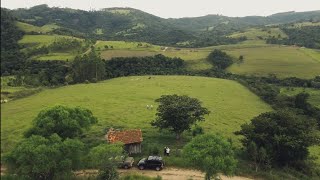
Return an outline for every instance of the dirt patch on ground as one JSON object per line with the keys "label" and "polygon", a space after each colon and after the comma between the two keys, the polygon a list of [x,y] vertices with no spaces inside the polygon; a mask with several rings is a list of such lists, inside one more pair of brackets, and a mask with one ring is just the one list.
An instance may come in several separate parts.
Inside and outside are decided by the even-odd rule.
{"label": "dirt patch on ground", "polygon": [[[150,170],[140,170],[136,168],[132,168],[127,170],[121,169],[119,169],[120,176],[123,176],[132,174],[136,174],[150,177],[154,177],[161,176],[163,180],[186,180],[190,179],[195,180],[203,180],[205,176],[205,174],[200,171],[194,170],[175,168],[166,168],[160,171]],[[84,170],[82,171],[77,171],[76,174],[78,176],[92,176],[96,174],[98,170]],[[229,177],[221,175],[222,176],[220,176],[222,180],[252,180],[252,179],[244,177],[237,176]]]}

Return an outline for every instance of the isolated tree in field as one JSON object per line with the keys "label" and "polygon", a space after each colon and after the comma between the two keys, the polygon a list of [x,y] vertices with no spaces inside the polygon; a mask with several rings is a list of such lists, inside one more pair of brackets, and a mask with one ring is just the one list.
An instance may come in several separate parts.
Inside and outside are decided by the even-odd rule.
{"label": "isolated tree in field", "polygon": [[92,112],[90,110],[78,107],[74,108],[70,108],[65,106],[57,106],[47,109],[41,111],[38,115],[33,121],[33,126],[25,133],[25,137],[29,137],[32,135],[38,135],[48,137],[55,133],[59,135],[62,139],[68,138],[72,138],[80,136],[85,130],[89,129],[89,127],[97,122],[97,118],[93,116]]}
{"label": "isolated tree in field", "polygon": [[272,163],[282,166],[287,165],[296,161],[305,160],[308,155],[308,147],[313,145],[317,143],[317,139],[319,139],[315,132],[317,125],[316,121],[313,119],[298,115],[289,111],[285,110],[281,110],[282,111],[264,113],[252,119],[251,123],[242,125],[240,131],[236,132],[237,135],[242,135],[245,137],[242,141],[243,144],[247,149],[250,148],[250,143],[255,143],[258,149],[263,147],[267,151],[267,155],[272,161]]}
{"label": "isolated tree in field", "polygon": [[60,179],[58,178],[66,179],[71,175],[72,171],[78,169],[80,164],[80,161],[84,147],[84,145],[81,141],[77,140],[67,139],[63,141],[56,133],[47,138],[40,136],[32,136],[28,138],[23,140],[8,154],[3,158],[6,164],[10,173],[14,174],[23,179],[37,179],[41,180]]}
{"label": "isolated tree in field", "polygon": [[219,135],[206,134],[204,135],[200,135],[192,139],[192,141],[187,144],[183,149],[183,155],[188,161],[196,166],[206,173],[205,180],[209,180],[213,177],[216,180],[218,173],[223,173],[227,175],[232,175],[237,167],[237,162],[235,158],[231,143],[229,142]]}
{"label": "isolated tree in field", "polygon": [[231,56],[228,55],[224,52],[220,50],[215,49],[214,51],[209,54],[208,58],[207,58],[210,63],[211,63],[216,67],[220,69],[225,69],[231,65],[232,63],[233,65],[233,60]]}
{"label": "isolated tree in field", "polygon": [[155,101],[160,103],[157,109],[156,118],[155,120],[151,122],[151,125],[160,129],[168,129],[175,133],[176,133],[176,137],[179,141],[181,135],[185,130],[189,130],[193,124],[199,121],[205,121],[204,115],[211,113],[208,109],[201,106],[201,102],[198,99],[189,97],[185,95],[181,96],[174,94],[176,95],[164,95]]}

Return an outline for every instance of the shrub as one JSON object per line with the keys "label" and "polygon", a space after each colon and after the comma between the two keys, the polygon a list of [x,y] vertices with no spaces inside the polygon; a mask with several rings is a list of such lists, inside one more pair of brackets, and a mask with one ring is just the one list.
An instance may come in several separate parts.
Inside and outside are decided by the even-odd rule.
{"label": "shrub", "polygon": [[199,135],[204,134],[204,129],[201,127],[197,125],[192,129],[192,135],[195,136]]}

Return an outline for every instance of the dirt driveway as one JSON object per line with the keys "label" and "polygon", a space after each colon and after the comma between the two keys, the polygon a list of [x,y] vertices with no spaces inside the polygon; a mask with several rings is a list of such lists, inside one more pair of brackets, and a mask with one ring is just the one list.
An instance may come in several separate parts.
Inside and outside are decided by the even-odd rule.
{"label": "dirt driveway", "polygon": [[[140,170],[136,168],[132,168],[127,170],[122,169],[118,170],[121,176],[132,174],[137,174],[146,176],[153,177],[161,176],[163,180],[204,180],[205,175],[201,172],[196,170],[183,169],[177,168],[166,168],[160,171],[150,170]],[[252,180],[252,179],[244,177],[234,176],[232,177],[220,176],[222,180]],[[80,176],[85,175],[95,174],[98,172],[95,170],[83,170],[85,171],[79,171],[75,173]]]}

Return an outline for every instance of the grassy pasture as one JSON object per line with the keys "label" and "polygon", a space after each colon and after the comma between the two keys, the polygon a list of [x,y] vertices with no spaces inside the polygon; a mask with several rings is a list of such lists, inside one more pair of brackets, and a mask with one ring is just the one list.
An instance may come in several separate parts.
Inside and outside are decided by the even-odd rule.
{"label": "grassy pasture", "polygon": [[304,48],[300,48],[299,50],[304,53],[304,54],[308,56],[316,61],[319,61],[320,63],[320,50],[312,49]]}
{"label": "grassy pasture", "polygon": [[122,50],[109,50],[107,51],[102,51],[101,54],[101,58],[108,60],[112,58],[119,57],[140,57],[149,56],[153,56],[160,53],[155,52],[145,51],[138,51]]}
{"label": "grassy pasture", "polygon": [[[202,70],[211,68],[213,66],[206,61],[206,58],[210,52],[216,49],[222,49],[236,58],[243,54],[245,58],[245,63],[232,65],[228,70],[233,73],[244,74],[251,74],[261,76],[266,76],[269,74],[275,74],[281,78],[294,76],[302,78],[311,78],[319,74],[320,70],[320,51],[304,48],[298,48],[286,46],[267,45],[261,40],[249,40],[238,44],[204,47],[206,48],[183,48],[163,47],[147,43],[116,41],[98,41],[95,45],[96,50],[101,53],[101,57],[107,60],[116,57],[133,57],[152,56],[158,54],[162,54],[169,57],[178,57],[186,61],[188,70]],[[20,44],[29,45],[44,45],[49,44],[57,38],[63,37],[72,38],[67,36],[49,35],[26,35],[20,42]],[[75,57],[74,53],[67,52],[59,53],[52,53],[43,56],[35,57],[35,59],[42,60],[71,60]],[[104,47],[108,45],[108,49]]]}
{"label": "grassy pasture", "polygon": [[[76,39],[82,41],[84,40],[79,38],[69,36],[57,35],[25,35],[18,43],[26,47],[34,47],[47,46],[54,42],[55,41],[61,38],[74,39]],[[73,60],[75,56],[76,56],[78,52],[75,51],[71,49],[72,50],[65,50],[62,52],[50,52],[49,54],[36,56],[32,57],[33,59],[40,60]],[[27,51],[27,48],[25,48],[20,51]]]}
{"label": "grassy pasture", "polygon": [[[103,50],[109,50],[111,45],[113,50],[126,50],[143,51],[160,51],[161,49],[161,47],[157,45],[153,45],[148,43],[142,42],[134,42],[116,41],[97,41],[96,45],[94,46],[98,49]],[[109,46],[109,49],[106,49],[105,47],[106,45]],[[140,47],[139,45],[140,43]]]}
{"label": "grassy pasture", "polygon": [[236,38],[240,37],[245,36],[249,39],[247,40],[259,40],[259,38],[257,37],[266,38],[270,36],[273,36],[278,37],[279,33],[281,36],[282,37],[287,37],[287,35],[278,28],[268,28],[264,30],[263,29],[255,28],[251,28],[243,32],[238,32],[231,35],[228,37]]}
{"label": "grassy pasture", "polygon": [[48,24],[41,27],[21,22],[17,21],[19,22],[16,22],[16,26],[23,31],[28,33],[29,32],[46,33],[50,32],[55,29],[58,29],[59,27],[58,25],[54,24]]}
{"label": "grassy pasture", "polygon": [[72,53],[48,53],[50,54],[38,56],[34,57],[34,59],[39,60],[61,60],[65,61],[68,60],[72,60],[74,59],[76,55]]}
{"label": "grassy pasture", "polygon": [[56,39],[63,38],[68,38],[72,39],[74,38],[80,40],[79,38],[69,36],[57,35],[24,35],[23,38],[17,43],[24,45],[38,45],[36,46],[44,45],[48,45],[55,41]]}
{"label": "grassy pasture", "polygon": [[[282,78],[294,76],[304,78],[311,78],[318,74],[320,70],[320,51],[304,48],[297,48],[286,46],[269,45],[260,40],[250,40],[239,44],[215,46],[200,48],[176,48],[168,47],[164,49],[159,46],[150,45],[152,47],[137,47],[138,43],[118,41],[100,41],[96,44],[96,48],[100,48],[101,57],[105,59],[110,59],[114,57],[132,57],[151,56],[157,54],[162,54],[169,57],[178,57],[186,61],[188,69],[193,70],[201,70],[213,67],[205,59],[212,50],[217,49],[222,49],[236,58],[243,54],[245,58],[244,64],[235,64],[229,68],[230,72],[242,74],[251,74],[261,76],[266,76],[269,74],[275,74]],[[113,46],[114,50],[104,50],[104,45]],[[149,46],[147,44],[142,46]]]}
{"label": "grassy pasture", "polygon": [[320,26],[320,22],[312,23],[314,22],[303,22],[301,23],[296,23],[291,27],[297,28],[307,26]]}
{"label": "grassy pasture", "polygon": [[[31,126],[31,122],[41,109],[59,104],[71,106],[81,106],[92,110],[93,114],[99,119],[99,123],[92,128],[88,135],[94,142],[102,139],[106,127],[141,128],[144,133],[144,141],[147,142],[162,145],[175,145],[174,135],[166,132],[161,133],[151,127],[149,123],[155,116],[157,104],[153,101],[164,94],[174,94],[187,95],[200,99],[205,107],[212,111],[210,115],[206,117],[206,121],[199,124],[208,132],[220,133],[227,137],[231,137],[238,144],[238,138],[232,133],[240,129],[240,125],[261,113],[272,110],[269,106],[243,86],[238,83],[233,81],[220,79],[199,77],[177,76],[153,76],[150,80],[148,76],[133,76],[113,79],[94,84],[81,84],[53,89],[47,89],[35,95],[9,102],[1,106],[1,153],[6,152],[14,146],[21,138],[24,131]],[[145,105],[152,105],[156,107],[152,110],[147,110]]]}
{"label": "grassy pasture", "polygon": [[297,95],[298,94],[302,92],[305,92],[310,94],[309,100],[309,104],[310,103],[320,108],[320,91],[319,89],[305,88],[281,88],[281,93],[284,94],[291,96]]}
{"label": "grassy pasture", "polygon": [[233,73],[242,74],[251,74],[261,76],[265,76],[269,74],[274,74],[281,78],[288,77],[312,78],[317,75],[319,75],[320,69],[320,64],[319,55],[318,51],[316,51],[309,49],[307,50],[295,47],[269,46],[270,47],[248,48],[236,49],[230,50],[226,50],[227,53],[237,58],[241,55],[245,56],[244,57],[244,63],[240,64],[233,64],[228,70]]}

